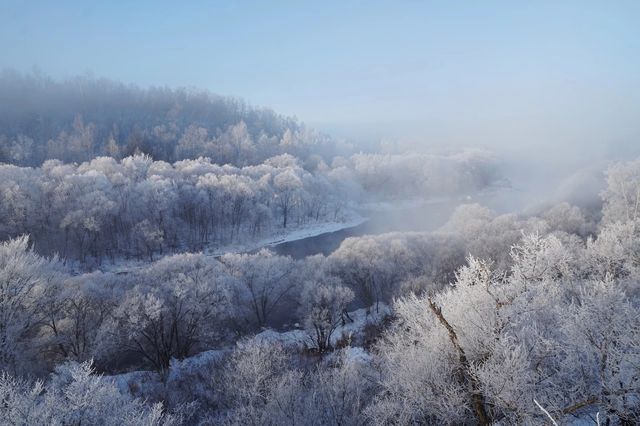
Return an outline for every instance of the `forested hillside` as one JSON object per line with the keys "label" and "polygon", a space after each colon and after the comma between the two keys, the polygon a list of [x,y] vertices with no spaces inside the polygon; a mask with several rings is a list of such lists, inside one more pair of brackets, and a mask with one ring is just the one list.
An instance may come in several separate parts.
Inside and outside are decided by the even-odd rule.
{"label": "forested hillside", "polygon": [[294,119],[281,116],[269,109],[249,106],[243,100],[215,95],[198,89],[141,88],[103,79],[80,77],[60,82],[37,74],[22,74],[5,70],[0,75],[0,161],[19,165],[38,166],[48,159],[57,159],[64,162],[81,162],[105,155],[118,159],[139,153],[146,154],[157,160],[170,162],[202,156],[210,157],[214,163],[241,166],[257,164],[272,156],[288,153],[304,159],[313,154],[328,157],[349,152],[349,146],[339,144],[327,137],[306,128]]}
{"label": "forested hillside", "polygon": [[443,155],[354,153],[352,148],[267,110],[247,107],[243,103],[192,90],[141,89],[107,81],[82,78],[60,83],[42,77],[5,72],[0,81],[0,240],[27,235],[38,253],[57,255],[66,263],[85,270],[129,260],[153,260],[166,254],[204,250],[219,252],[229,247],[245,246],[312,225],[347,222],[358,216],[355,209],[367,201],[384,201],[470,194],[491,187],[501,179],[498,162],[491,154],[478,150]]}
{"label": "forested hillside", "polygon": [[[612,164],[604,175],[607,187],[598,203],[575,206],[565,202],[522,212],[499,213],[479,204],[460,204],[479,194],[510,190],[498,157],[483,150],[466,150],[444,154],[360,152],[267,110],[248,107],[240,102],[190,90],[140,89],[100,80],[80,79],[59,83],[43,78],[5,73],[0,84],[0,369],[0,424],[214,424],[253,425],[533,424],[598,419],[609,424],[634,424],[640,421],[640,248],[640,161]],[[339,228],[366,220],[364,206],[381,206],[392,211],[404,203],[422,202],[424,210],[441,201],[457,206],[445,224],[434,232],[397,232],[346,237],[332,253],[292,258],[266,249],[267,242],[330,224]]]}

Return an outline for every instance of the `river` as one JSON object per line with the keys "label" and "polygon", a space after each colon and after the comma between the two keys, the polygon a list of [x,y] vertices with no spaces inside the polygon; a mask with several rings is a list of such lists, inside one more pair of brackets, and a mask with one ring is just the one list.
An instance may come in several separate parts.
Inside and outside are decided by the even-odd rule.
{"label": "river", "polygon": [[478,203],[501,213],[513,208],[513,195],[511,191],[506,190],[470,197],[428,202],[418,206],[377,211],[369,210],[360,211],[362,215],[368,217],[368,221],[358,226],[302,239],[278,244],[270,248],[278,254],[290,256],[297,259],[316,254],[328,255],[339,247],[343,240],[350,237],[395,232],[427,232],[434,231],[444,225],[457,207],[462,204],[469,203]]}

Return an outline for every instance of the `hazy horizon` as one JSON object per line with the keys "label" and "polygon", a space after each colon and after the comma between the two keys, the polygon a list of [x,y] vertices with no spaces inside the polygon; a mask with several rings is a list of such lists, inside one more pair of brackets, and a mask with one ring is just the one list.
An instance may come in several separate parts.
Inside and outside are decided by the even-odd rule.
{"label": "hazy horizon", "polygon": [[255,105],[266,106],[334,135],[359,140],[395,140],[419,142],[426,145],[510,146],[631,147],[640,135],[640,28],[640,5],[633,2],[600,3],[596,2],[543,2],[527,5],[499,2],[467,3],[454,9],[437,2],[357,2],[314,5],[285,2],[254,4],[246,2],[178,5],[164,2],[111,3],[88,5],[78,2],[2,1],[0,19],[0,68],[12,68],[25,73],[35,68],[57,80],[88,74],[143,86],[193,86],[224,95],[240,97]]}

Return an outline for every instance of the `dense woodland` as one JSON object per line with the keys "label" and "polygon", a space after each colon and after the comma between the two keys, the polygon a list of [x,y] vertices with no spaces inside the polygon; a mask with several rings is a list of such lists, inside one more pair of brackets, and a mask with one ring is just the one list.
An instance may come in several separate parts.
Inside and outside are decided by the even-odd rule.
{"label": "dense woodland", "polygon": [[[288,228],[330,221],[340,222],[353,215],[353,208],[363,201],[413,198],[472,193],[490,186],[500,178],[498,161],[487,152],[475,151],[440,155],[355,153],[353,148],[322,136],[272,112],[246,107],[242,103],[195,91],[160,89],[144,90],[107,81],[80,79],[60,84],[40,77],[15,75],[5,72],[0,80],[0,105],[13,106],[0,112],[0,240],[28,234],[38,253],[60,256],[62,260],[75,262],[87,270],[125,258],[152,260],[163,254],[228,246],[233,243],[255,241]],[[167,126],[173,129],[168,137]]]}
{"label": "dense woodland", "polygon": [[[322,221],[341,221],[364,202],[467,194],[486,189],[500,179],[497,161],[487,153],[469,152],[447,155],[395,155],[343,152],[329,139],[304,139],[312,133],[292,120],[233,101],[186,91],[144,90],[101,81],[80,80],[62,84],[39,78],[4,74],[0,90],[3,99],[24,98],[23,109],[0,112],[0,240],[0,424],[198,424],[273,425],[538,424],[576,420],[627,425],[640,423],[640,160],[609,166],[601,208],[585,208],[563,203],[529,214],[498,214],[478,204],[460,205],[444,227],[432,233],[393,233],[346,238],[334,253],[294,259],[265,250],[209,256],[202,249],[248,240]],[[146,260],[146,265],[117,273],[98,267],[132,258]]]}
{"label": "dense woodland", "polygon": [[[0,75],[0,162],[8,162],[21,165],[38,166],[51,157],[66,162],[84,162],[99,156],[108,155],[118,159],[138,153],[146,153],[155,159],[169,162],[200,156],[211,156],[216,163],[242,165],[259,163],[269,157],[287,152],[302,157],[307,144],[321,145],[332,141],[302,127],[296,120],[280,116],[271,110],[251,107],[239,99],[225,98],[194,89],[173,90],[165,88],[142,89],[111,81],[82,77],[62,82],[58,82],[37,74],[25,75],[6,70]],[[315,154],[322,153],[323,149],[314,149]]]}

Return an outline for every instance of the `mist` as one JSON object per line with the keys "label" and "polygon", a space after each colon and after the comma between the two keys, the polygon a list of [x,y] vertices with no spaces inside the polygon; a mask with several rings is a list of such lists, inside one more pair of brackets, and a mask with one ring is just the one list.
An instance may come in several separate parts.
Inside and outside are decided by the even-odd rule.
{"label": "mist", "polygon": [[640,5],[633,1],[443,2],[428,1],[274,2],[105,2],[0,0],[0,426],[42,424],[157,426],[197,425],[344,426],[581,424],[640,425]]}

